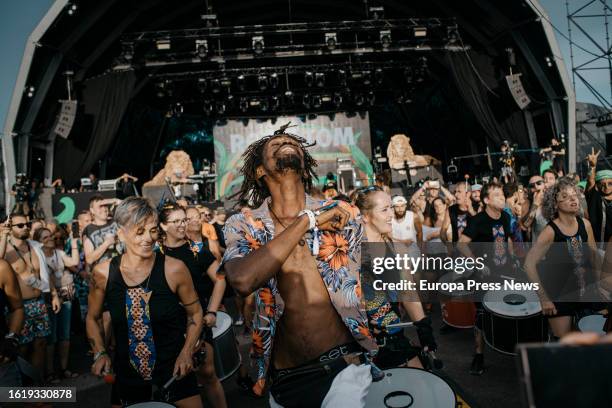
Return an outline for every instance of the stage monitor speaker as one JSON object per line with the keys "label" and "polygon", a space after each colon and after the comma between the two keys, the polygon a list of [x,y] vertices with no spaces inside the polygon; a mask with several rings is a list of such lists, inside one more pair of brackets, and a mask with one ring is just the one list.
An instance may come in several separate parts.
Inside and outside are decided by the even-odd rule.
{"label": "stage monitor speaker", "polygon": [[529,97],[526,93],[523,86],[522,82],[520,78],[522,74],[515,74],[506,76],[506,80],[508,84],[511,93],[515,101],[520,109],[525,109],[531,102]]}
{"label": "stage monitor speaker", "polygon": [[68,138],[69,135],[73,127],[75,121],[77,110],[77,100],[61,100],[61,109],[56,122],[54,129],[54,133],[63,138]]}

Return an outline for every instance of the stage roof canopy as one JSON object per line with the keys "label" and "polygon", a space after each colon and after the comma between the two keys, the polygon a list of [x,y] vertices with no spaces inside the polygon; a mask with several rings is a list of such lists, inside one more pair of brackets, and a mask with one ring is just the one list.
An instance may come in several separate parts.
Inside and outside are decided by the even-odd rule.
{"label": "stage roof canopy", "polygon": [[[537,0],[467,0],[463,1],[435,0],[424,2],[388,1],[253,0],[247,1],[158,0],[104,1],[94,2],[57,0],[31,36],[26,49],[4,132],[15,136],[4,140],[5,182],[11,185],[16,171],[29,171],[32,147],[47,151],[45,177],[79,178],[109,151],[126,110],[133,101],[178,114],[204,115],[213,118],[242,117],[269,117],[285,113],[297,113],[368,110],[391,101],[409,111],[420,94],[435,87],[439,93],[455,93],[463,102],[456,110],[470,113],[492,146],[507,138],[524,147],[536,147],[554,135],[566,134],[570,152],[574,151],[574,100],[568,76],[547,17]],[[67,139],[56,137],[54,130],[63,100],[69,99],[68,82],[72,99],[78,100],[75,128]],[[522,110],[515,102],[505,80],[510,71],[519,74],[530,104]],[[545,114],[546,120],[532,120]],[[576,160],[570,156],[570,169]]]}

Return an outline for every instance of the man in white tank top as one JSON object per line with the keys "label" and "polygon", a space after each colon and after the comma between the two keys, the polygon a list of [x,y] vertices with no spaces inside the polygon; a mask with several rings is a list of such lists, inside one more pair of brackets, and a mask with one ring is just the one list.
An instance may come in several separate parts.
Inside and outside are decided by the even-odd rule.
{"label": "man in white tank top", "polygon": [[394,217],[392,221],[392,236],[393,240],[399,243],[410,244],[422,242],[422,234],[421,223],[419,217],[416,217],[412,211],[407,211],[407,201],[403,196],[395,195],[392,200],[392,204],[394,211]]}

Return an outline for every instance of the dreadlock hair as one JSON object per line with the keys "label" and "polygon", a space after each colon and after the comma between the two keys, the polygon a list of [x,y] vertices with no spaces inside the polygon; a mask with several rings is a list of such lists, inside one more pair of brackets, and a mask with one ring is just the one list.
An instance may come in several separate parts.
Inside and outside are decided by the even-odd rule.
{"label": "dreadlock hair", "polygon": [[297,135],[286,132],[286,129],[290,127],[291,122],[282,126],[271,135],[266,136],[256,141],[250,145],[242,155],[244,162],[240,172],[244,175],[244,180],[239,191],[230,198],[238,198],[239,201],[248,202],[250,206],[255,208],[259,207],[270,194],[269,190],[264,181],[257,178],[257,168],[263,164],[263,152],[266,145],[269,141],[277,137],[286,136],[298,142],[303,151],[304,157],[304,173],[302,177],[302,181],[307,192],[311,190],[317,177],[313,169],[317,166],[317,162],[306,149],[316,144],[308,144],[306,139]]}

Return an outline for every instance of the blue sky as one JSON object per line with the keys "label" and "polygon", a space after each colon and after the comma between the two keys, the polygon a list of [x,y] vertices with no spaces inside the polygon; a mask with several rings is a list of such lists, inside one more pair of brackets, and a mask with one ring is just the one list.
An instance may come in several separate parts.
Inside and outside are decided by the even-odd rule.
{"label": "blue sky", "polygon": [[[2,60],[0,67],[0,122],[3,128],[24,48],[28,37],[54,1],[51,0],[22,0],[18,1],[2,1],[0,7],[0,53]],[[554,25],[567,36],[567,25],[565,0],[540,0]],[[595,88],[609,100],[611,99],[608,71],[584,71],[584,76],[594,84]],[[584,22],[588,32],[605,42],[603,18],[599,19],[591,18]],[[595,102],[595,98],[587,90],[585,86],[578,81],[576,85],[577,101]],[[569,42],[556,33],[562,53],[569,71],[571,66],[569,56]],[[575,42],[588,50],[594,50],[593,46],[583,34],[574,28],[573,33]],[[589,53],[576,49],[575,56],[575,65],[587,61],[590,57]],[[587,10],[592,14],[604,11],[601,3],[597,2]],[[569,0],[571,11],[586,3],[586,0]],[[604,66],[603,62],[599,62],[599,66]]]}

